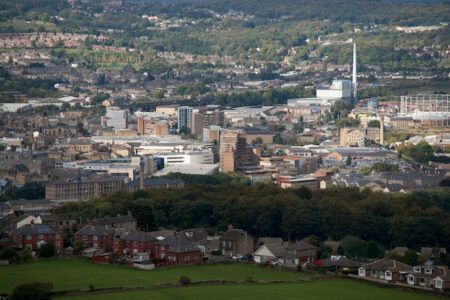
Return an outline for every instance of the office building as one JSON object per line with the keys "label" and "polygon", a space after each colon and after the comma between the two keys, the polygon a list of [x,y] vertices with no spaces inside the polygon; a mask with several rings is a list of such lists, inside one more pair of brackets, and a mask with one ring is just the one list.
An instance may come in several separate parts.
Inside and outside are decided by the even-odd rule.
{"label": "office building", "polygon": [[192,107],[184,106],[182,106],[178,108],[178,132],[185,133],[190,133],[190,132],[192,128]]}

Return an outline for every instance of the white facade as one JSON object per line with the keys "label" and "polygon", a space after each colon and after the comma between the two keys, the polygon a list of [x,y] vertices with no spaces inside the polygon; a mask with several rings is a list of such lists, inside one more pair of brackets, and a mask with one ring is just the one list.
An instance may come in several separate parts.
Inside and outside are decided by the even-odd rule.
{"label": "white facade", "polygon": [[352,82],[348,80],[334,80],[331,86],[327,89],[317,89],[316,92],[316,97],[322,99],[344,99],[351,98],[352,94]]}
{"label": "white facade", "polygon": [[108,127],[112,127],[115,129],[127,129],[128,127],[128,121],[129,113],[128,109],[121,110],[120,108],[116,107],[107,107],[106,112],[106,116],[102,118],[102,125]]}
{"label": "white facade", "polygon": [[164,162],[164,166],[176,165],[181,164],[214,164],[214,156],[212,152],[206,150],[204,151],[185,152],[173,153],[169,153],[155,154],[155,157],[163,158]]}

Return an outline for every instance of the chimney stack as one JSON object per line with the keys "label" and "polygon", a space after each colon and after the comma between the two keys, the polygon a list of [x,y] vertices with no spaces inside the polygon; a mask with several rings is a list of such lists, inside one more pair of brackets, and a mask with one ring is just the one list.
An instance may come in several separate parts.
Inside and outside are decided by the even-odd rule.
{"label": "chimney stack", "polygon": [[380,123],[380,143],[383,147],[384,143],[384,116],[381,116]]}
{"label": "chimney stack", "polygon": [[29,134],[28,149],[28,160],[29,168],[32,165],[33,161],[33,145],[34,141],[33,132],[31,129]]}
{"label": "chimney stack", "polygon": [[353,100],[356,104],[357,98],[357,57],[356,48],[356,44],[354,41],[353,46],[353,65],[352,82],[353,96]]}
{"label": "chimney stack", "polygon": [[141,158],[140,167],[140,187],[139,185],[140,190],[144,190],[145,188],[145,184],[144,180],[145,180],[144,168],[145,164],[143,160]]}

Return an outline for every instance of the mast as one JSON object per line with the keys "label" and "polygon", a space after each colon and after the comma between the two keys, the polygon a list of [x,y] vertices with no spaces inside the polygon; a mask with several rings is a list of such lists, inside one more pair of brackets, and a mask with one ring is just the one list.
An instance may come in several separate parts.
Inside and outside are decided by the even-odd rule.
{"label": "mast", "polygon": [[353,68],[352,79],[353,97],[353,101],[356,102],[357,98],[357,57],[356,48],[356,44],[357,43],[353,42]]}

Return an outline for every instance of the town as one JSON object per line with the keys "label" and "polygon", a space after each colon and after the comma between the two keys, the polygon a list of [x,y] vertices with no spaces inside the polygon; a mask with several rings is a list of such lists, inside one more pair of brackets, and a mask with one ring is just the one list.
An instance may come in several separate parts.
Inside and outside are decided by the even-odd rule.
{"label": "town", "polygon": [[[224,1],[165,1],[89,0],[47,1],[6,0],[0,7],[0,298],[9,300],[57,298],[170,299],[206,297],[201,293],[217,288],[223,289],[222,298],[289,298],[307,285],[324,284],[314,288],[319,298],[331,298],[333,293],[347,299],[374,297],[421,299],[450,295],[450,207],[450,85],[449,4],[439,1],[431,3],[404,3],[400,1],[305,1]],[[275,291],[280,283],[279,293],[272,297],[264,288]]]}

